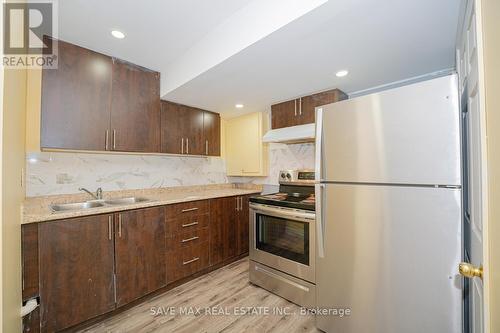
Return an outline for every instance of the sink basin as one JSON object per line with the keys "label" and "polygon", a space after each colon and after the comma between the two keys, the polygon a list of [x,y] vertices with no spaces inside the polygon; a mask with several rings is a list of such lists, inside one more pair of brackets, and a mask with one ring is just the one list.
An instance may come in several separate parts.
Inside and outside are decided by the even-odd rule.
{"label": "sink basin", "polygon": [[58,204],[54,204],[50,205],[51,210],[55,212],[73,211],[90,209],[108,206],[123,205],[131,204],[150,201],[150,199],[141,197],[126,197],[124,198],[118,198],[103,200],[95,200],[83,202],[72,203]]}
{"label": "sink basin", "polygon": [[149,201],[151,199],[140,197],[127,197],[125,198],[120,198],[110,199],[104,200],[104,203],[110,205],[118,205],[131,204]]}
{"label": "sink basin", "polygon": [[87,209],[96,208],[104,206],[104,203],[99,201],[89,201],[85,202],[72,203],[60,204],[52,204],[50,207],[53,211],[58,212],[65,211],[82,210]]}

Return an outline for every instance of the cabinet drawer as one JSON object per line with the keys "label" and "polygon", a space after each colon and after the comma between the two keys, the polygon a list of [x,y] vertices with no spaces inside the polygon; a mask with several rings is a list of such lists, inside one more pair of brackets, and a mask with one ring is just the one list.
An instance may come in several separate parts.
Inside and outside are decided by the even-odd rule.
{"label": "cabinet drawer", "polygon": [[204,242],[195,245],[183,247],[177,251],[173,251],[167,252],[167,283],[169,283],[191,275],[208,267],[209,257],[209,247],[208,242]]}
{"label": "cabinet drawer", "polygon": [[185,248],[200,244],[201,243],[208,242],[209,238],[208,228],[204,228],[202,229],[192,230],[183,232],[175,234],[171,237],[167,237],[167,252],[174,252],[179,251]]}
{"label": "cabinet drawer", "polygon": [[167,226],[167,235],[172,236],[173,234],[182,233],[187,231],[198,230],[203,228],[208,227],[209,221],[209,217],[208,213],[203,215],[194,216],[172,220],[167,220],[166,224]]}
{"label": "cabinet drawer", "polygon": [[209,210],[208,200],[202,200],[200,201],[186,202],[186,203],[167,205],[166,208],[166,216],[167,220],[182,218],[190,217],[200,215],[207,214]]}

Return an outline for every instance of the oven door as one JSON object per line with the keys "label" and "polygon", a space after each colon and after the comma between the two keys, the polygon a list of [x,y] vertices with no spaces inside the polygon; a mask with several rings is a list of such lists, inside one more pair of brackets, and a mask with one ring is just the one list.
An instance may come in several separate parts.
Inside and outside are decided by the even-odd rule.
{"label": "oven door", "polygon": [[315,283],[315,230],[314,226],[315,218],[315,212],[251,203],[250,206],[250,259],[310,282]]}

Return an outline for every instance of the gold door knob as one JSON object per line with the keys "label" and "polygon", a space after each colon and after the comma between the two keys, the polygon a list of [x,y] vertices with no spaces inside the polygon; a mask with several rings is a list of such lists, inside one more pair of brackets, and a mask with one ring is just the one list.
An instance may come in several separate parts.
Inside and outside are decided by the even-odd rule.
{"label": "gold door knob", "polygon": [[459,273],[463,276],[467,278],[471,278],[478,277],[482,279],[483,277],[483,267],[481,266],[478,268],[469,263],[468,263],[463,262],[459,264]]}

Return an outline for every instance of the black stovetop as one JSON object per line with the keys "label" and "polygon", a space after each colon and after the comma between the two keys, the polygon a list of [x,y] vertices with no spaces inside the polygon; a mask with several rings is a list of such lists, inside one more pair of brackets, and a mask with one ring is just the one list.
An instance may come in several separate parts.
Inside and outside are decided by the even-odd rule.
{"label": "black stovetop", "polygon": [[315,209],[315,201],[314,186],[300,186],[280,185],[279,193],[250,197],[250,202],[260,203],[262,204],[286,207],[314,211]]}

